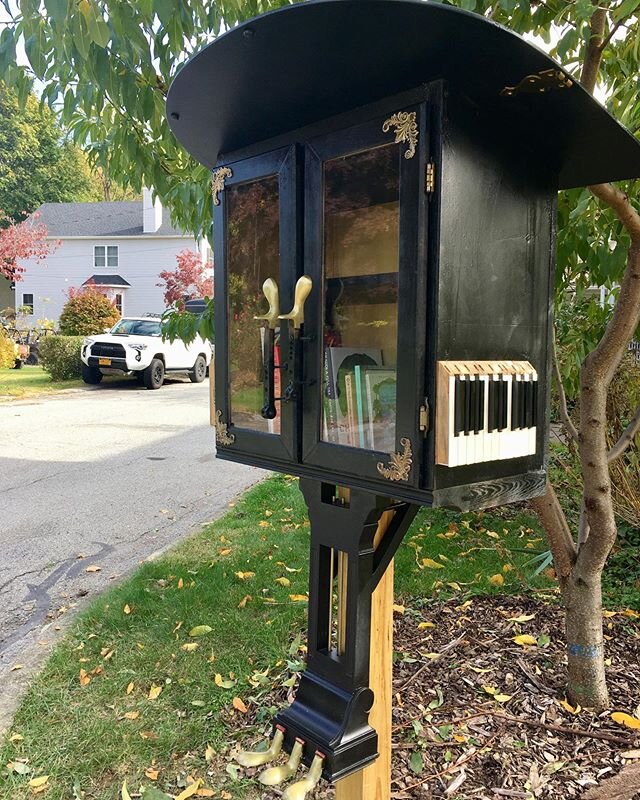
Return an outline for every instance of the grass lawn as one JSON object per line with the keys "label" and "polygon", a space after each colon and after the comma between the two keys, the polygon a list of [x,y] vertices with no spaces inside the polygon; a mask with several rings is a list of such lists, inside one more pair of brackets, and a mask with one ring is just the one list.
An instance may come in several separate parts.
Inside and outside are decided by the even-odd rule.
{"label": "grass lawn", "polygon": [[84,385],[80,379],[57,382],[53,382],[48,374],[40,366],[24,366],[20,369],[10,369],[4,368],[0,369],[0,397],[7,396],[19,398],[28,397],[40,394],[56,392],[65,389]]}
{"label": "grass lawn", "polygon": [[[252,728],[242,733],[247,741],[256,735],[256,724],[264,730],[275,709],[261,707],[261,696],[276,686],[291,685],[302,666],[306,601],[309,527],[296,478],[276,475],[253,489],[222,518],[155,561],[146,563],[130,578],[98,599],[80,616],[29,691],[0,750],[0,798],[33,798],[28,782],[48,775],[43,796],[50,800],[119,798],[124,779],[133,795],[142,786],[157,788],[142,795],[149,800],[181,793],[188,776],[204,779],[203,788],[214,789],[216,798],[256,800],[260,792],[230,766],[227,751],[238,741],[228,734],[229,721],[251,709],[260,708]],[[554,590],[547,576],[532,577],[531,557],[546,548],[543,537],[531,518],[519,512],[509,517],[421,510],[396,557],[396,602],[427,607],[433,600],[455,595],[462,601],[476,594],[521,594],[528,591]]]}

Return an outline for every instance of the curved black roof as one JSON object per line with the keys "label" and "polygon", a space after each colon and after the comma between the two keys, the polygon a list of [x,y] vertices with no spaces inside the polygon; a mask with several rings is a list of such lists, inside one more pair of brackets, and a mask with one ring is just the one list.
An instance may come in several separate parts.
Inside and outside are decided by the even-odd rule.
{"label": "curved black roof", "polygon": [[166,100],[169,123],[177,138],[196,159],[213,169],[221,153],[229,152],[441,78],[456,86],[488,113],[490,119],[520,139],[529,159],[532,152],[558,175],[558,187],[565,188],[640,176],[640,143],[575,81],[569,88],[506,96],[500,92],[507,86],[516,86],[526,76],[550,69],[562,69],[548,56],[513,32],[481,16],[438,3],[419,0],[307,0],[260,16],[228,31],[198,53],[176,75]]}

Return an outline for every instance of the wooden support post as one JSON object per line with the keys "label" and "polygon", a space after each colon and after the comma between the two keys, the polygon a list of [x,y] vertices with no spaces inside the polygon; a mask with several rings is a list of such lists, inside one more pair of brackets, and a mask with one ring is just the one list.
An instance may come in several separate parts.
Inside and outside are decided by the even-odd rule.
{"label": "wooden support post", "polygon": [[[374,704],[369,716],[369,723],[378,732],[378,748],[379,756],[375,762],[365,769],[338,782],[335,787],[335,800],[390,800],[391,768],[392,676],[394,564],[392,560],[372,596],[370,686],[375,696]],[[393,516],[394,511],[386,511],[380,519],[374,542],[376,547],[383,537]]]}

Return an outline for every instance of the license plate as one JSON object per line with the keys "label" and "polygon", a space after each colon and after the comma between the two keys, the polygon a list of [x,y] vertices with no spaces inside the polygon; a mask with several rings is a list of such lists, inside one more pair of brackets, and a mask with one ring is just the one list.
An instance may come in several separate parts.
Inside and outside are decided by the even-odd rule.
{"label": "license plate", "polygon": [[112,362],[110,358],[99,358],[99,365],[102,366],[110,366]]}

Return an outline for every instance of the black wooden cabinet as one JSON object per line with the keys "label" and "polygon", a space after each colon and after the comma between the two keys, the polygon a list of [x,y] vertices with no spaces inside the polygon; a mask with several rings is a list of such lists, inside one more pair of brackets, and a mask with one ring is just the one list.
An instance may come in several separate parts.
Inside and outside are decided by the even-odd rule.
{"label": "black wooden cabinet", "polygon": [[[551,179],[531,174],[528,165],[504,137],[481,135],[486,121],[464,97],[452,97],[446,82],[439,82],[294,132],[277,141],[224,156],[214,173],[215,193],[216,399],[219,418],[218,456],[434,504],[470,508],[531,496],[543,487],[547,395],[548,317],[552,275],[553,196]],[[535,445],[528,455],[480,461],[482,446],[460,466],[436,464],[439,361],[530,362],[537,374]],[[278,286],[280,315],[293,307],[296,282],[305,274],[312,284],[304,305],[304,323],[297,332],[291,320],[278,320],[274,333],[274,417],[265,419],[265,339],[269,334],[267,323],[256,318],[269,310],[262,286],[268,278]],[[488,416],[489,397],[477,398],[483,418]],[[479,430],[461,435],[478,439]]]}

